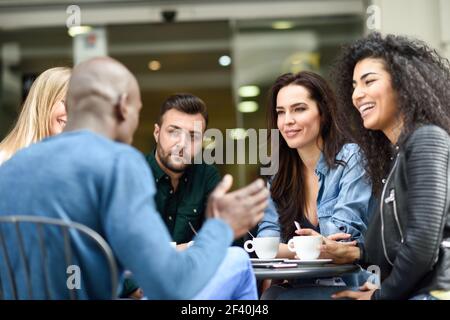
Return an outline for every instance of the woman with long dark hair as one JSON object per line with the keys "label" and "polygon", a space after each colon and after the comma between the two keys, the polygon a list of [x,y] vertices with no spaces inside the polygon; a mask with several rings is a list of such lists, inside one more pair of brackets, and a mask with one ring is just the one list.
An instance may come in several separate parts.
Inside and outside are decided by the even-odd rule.
{"label": "woman with long dark hair", "polygon": [[[279,159],[279,168],[277,174],[270,178],[271,204],[259,226],[258,236],[281,236],[282,242],[286,242],[296,234],[295,220],[303,227],[316,229],[323,235],[338,239],[362,241],[373,202],[371,187],[364,177],[365,174],[357,145],[348,143],[339,132],[334,120],[335,100],[333,92],[325,80],[317,74],[306,71],[295,74],[284,74],[277,79],[270,92],[270,104],[268,112],[268,128],[279,129],[281,134],[278,153]],[[293,257],[293,253],[287,250],[286,245],[281,244],[278,257]]]}
{"label": "woman with long dark hair", "polygon": [[[294,222],[298,222],[302,228],[311,228],[332,240],[344,240],[348,246],[364,241],[364,236],[371,211],[374,207],[371,185],[366,178],[357,144],[347,143],[334,121],[335,99],[333,92],[325,80],[317,74],[306,71],[295,74],[284,74],[275,81],[270,93],[270,103],[268,113],[268,128],[278,129],[281,134],[278,150],[271,150],[278,153],[279,159],[278,172],[268,180],[271,193],[271,201],[258,230],[258,237],[281,236],[277,258],[294,258],[295,254],[288,249],[286,242],[294,236],[298,235]],[[274,298],[283,299],[283,294],[266,294],[264,298]],[[277,291],[277,288],[271,288],[270,292]]]}
{"label": "woman with long dark hair", "polygon": [[366,284],[358,291],[344,291],[335,296],[357,299],[419,299],[450,298],[450,223],[449,219],[450,197],[450,69],[448,60],[443,59],[423,42],[393,35],[382,36],[378,33],[374,33],[357,41],[345,49],[337,63],[334,72],[339,100],[337,118],[346,134],[358,143],[367,161],[365,166],[375,191],[380,199],[380,205],[369,225],[364,244],[357,247],[346,247],[329,241],[322,248],[323,252],[334,257],[336,262],[345,263],[359,259],[361,263],[377,265],[381,272],[381,288]]}

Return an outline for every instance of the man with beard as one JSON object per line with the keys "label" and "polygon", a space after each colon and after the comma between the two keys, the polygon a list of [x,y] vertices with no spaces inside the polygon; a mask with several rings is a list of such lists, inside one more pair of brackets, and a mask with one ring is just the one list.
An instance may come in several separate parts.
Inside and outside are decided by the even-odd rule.
{"label": "man with beard", "polygon": [[[194,158],[202,149],[203,136],[208,123],[208,115],[205,103],[199,98],[193,95],[185,93],[179,93],[171,96],[165,100],[161,106],[157,121],[154,128],[154,136],[157,148],[146,157],[152,171],[156,188],[155,201],[159,212],[178,250],[183,250],[191,245],[196,232],[200,229],[205,219],[205,213],[208,197],[221,180],[220,175],[216,167],[204,163],[196,164]],[[140,299],[144,294],[131,274],[125,280],[121,297],[127,298]]]}
{"label": "man with beard", "polygon": [[208,196],[220,181],[221,177],[218,171],[214,166],[203,163],[199,164],[194,164],[194,158],[202,149],[202,139],[208,123],[208,116],[205,103],[196,96],[189,94],[176,94],[171,96],[162,104],[157,124],[155,124],[154,135],[156,143],[156,151],[149,154],[147,160],[151,167],[157,188],[156,201],[157,207],[178,249],[184,249],[201,227],[205,217],[205,210]]}
{"label": "man with beard", "polygon": [[[259,222],[267,205],[269,193],[261,179],[229,193],[233,179],[227,174],[209,196],[207,208],[207,220],[198,234],[194,245],[181,253],[170,247],[170,236],[156,209],[154,201],[155,189],[151,171],[141,153],[129,145],[138,126],[142,104],[139,86],[135,77],[123,64],[109,57],[98,57],[78,64],[73,70],[67,93],[68,121],[63,133],[46,139],[20,151],[0,166],[0,218],[21,215],[55,218],[68,222],[80,223],[100,234],[110,245],[120,273],[125,269],[131,272],[148,299],[257,299],[255,276],[247,253],[240,248],[230,248],[231,241],[242,236]],[[73,266],[77,266],[79,286],[68,286],[72,276],[65,262],[67,258],[59,230],[42,229],[46,250],[42,251],[39,228],[27,223],[19,225],[1,225],[2,251],[0,260],[1,296],[5,299],[68,299],[73,295],[81,299],[111,299],[111,274],[107,263],[95,243],[75,232],[70,233]],[[19,234],[23,235],[21,243],[22,251],[18,250],[17,241]],[[15,280],[5,282],[13,268]],[[29,265],[32,271],[29,282],[25,281],[25,274],[29,273]]]}

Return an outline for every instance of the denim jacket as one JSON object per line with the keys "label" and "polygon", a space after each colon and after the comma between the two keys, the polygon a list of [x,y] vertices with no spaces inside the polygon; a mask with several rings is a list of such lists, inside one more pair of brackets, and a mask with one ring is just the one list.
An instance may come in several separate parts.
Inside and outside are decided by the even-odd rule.
{"label": "denim jacket", "polygon": [[[376,201],[372,194],[372,188],[365,176],[365,171],[362,164],[362,159],[359,151],[359,147],[355,144],[346,144],[336,156],[336,160],[344,161],[345,165],[339,164],[334,168],[329,168],[322,152],[316,167],[315,172],[318,177],[319,183],[319,190],[317,200],[318,215],[320,232],[323,236],[344,232],[352,235],[352,239],[362,243],[364,242],[364,236],[370,216],[376,206]],[[269,205],[265,211],[263,220],[258,224],[258,237],[280,236],[280,226],[278,220],[278,215],[275,203],[270,198]],[[289,239],[282,239],[283,242]]]}

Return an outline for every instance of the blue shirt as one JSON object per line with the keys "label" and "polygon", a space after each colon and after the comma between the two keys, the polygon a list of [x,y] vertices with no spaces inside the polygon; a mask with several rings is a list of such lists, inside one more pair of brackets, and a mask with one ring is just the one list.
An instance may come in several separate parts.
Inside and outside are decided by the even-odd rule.
{"label": "blue shirt", "polygon": [[[149,299],[191,299],[206,285],[220,265],[233,238],[233,232],[225,222],[219,219],[208,219],[195,239],[195,245],[183,252],[178,252],[169,245],[171,238],[156,208],[154,201],[155,189],[152,174],[142,154],[130,146],[112,141],[86,130],[80,130],[61,134],[47,139],[21,151],[0,167],[0,215],[38,215],[78,222],[100,233],[111,246],[120,268],[130,270]],[[77,293],[80,298],[101,299],[110,295],[108,266],[98,251],[88,240],[78,236],[73,239],[75,261],[80,267],[83,281]],[[63,254],[55,241],[48,244],[48,263],[54,295],[60,299],[69,298],[66,285],[67,276]],[[26,252],[31,265],[34,299],[45,297],[36,237],[30,226],[22,225]],[[8,245],[13,247],[10,258],[15,269],[20,264],[19,254],[14,242],[10,239]],[[4,260],[0,249],[0,273],[2,279],[7,279]],[[20,279],[18,284],[22,298],[27,298],[25,285]],[[5,237],[13,230],[3,229]],[[46,230],[49,238],[51,230]],[[6,299],[10,292],[6,289]]]}
{"label": "blue shirt", "polygon": [[[359,147],[355,144],[346,144],[336,156],[336,160],[344,161],[346,165],[339,164],[334,169],[328,166],[322,152],[316,167],[315,172],[318,177],[319,185],[319,190],[317,199],[317,203],[319,226],[320,233],[325,236],[342,232],[352,234],[352,240],[356,240],[360,242],[364,242],[364,236],[370,216],[376,206],[376,201],[372,194],[372,190],[371,185],[365,177],[365,171],[362,165],[362,160],[359,151]],[[276,206],[271,198],[263,219],[259,225],[258,232],[258,236],[280,236],[280,228]],[[289,239],[281,239],[286,242]]]}

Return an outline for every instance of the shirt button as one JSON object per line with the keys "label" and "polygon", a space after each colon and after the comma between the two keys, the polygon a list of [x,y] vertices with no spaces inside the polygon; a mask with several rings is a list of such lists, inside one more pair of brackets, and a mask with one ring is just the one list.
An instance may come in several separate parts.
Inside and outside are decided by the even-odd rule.
{"label": "shirt button", "polygon": [[167,176],[165,176],[165,179],[168,180],[170,178]]}
{"label": "shirt button", "polygon": [[185,178],[184,181],[187,182],[187,178]]}
{"label": "shirt button", "polygon": [[172,216],[169,216],[168,218],[171,222],[172,220]]}
{"label": "shirt button", "polygon": [[198,211],[195,209],[193,209],[193,212],[196,213]]}
{"label": "shirt button", "polygon": [[156,179],[156,181],[157,183],[159,179]]}
{"label": "shirt button", "polygon": [[173,190],[170,190],[169,193],[172,194],[173,192]]}
{"label": "shirt button", "polygon": [[386,179],[382,179],[382,184],[385,184],[386,183]]}

